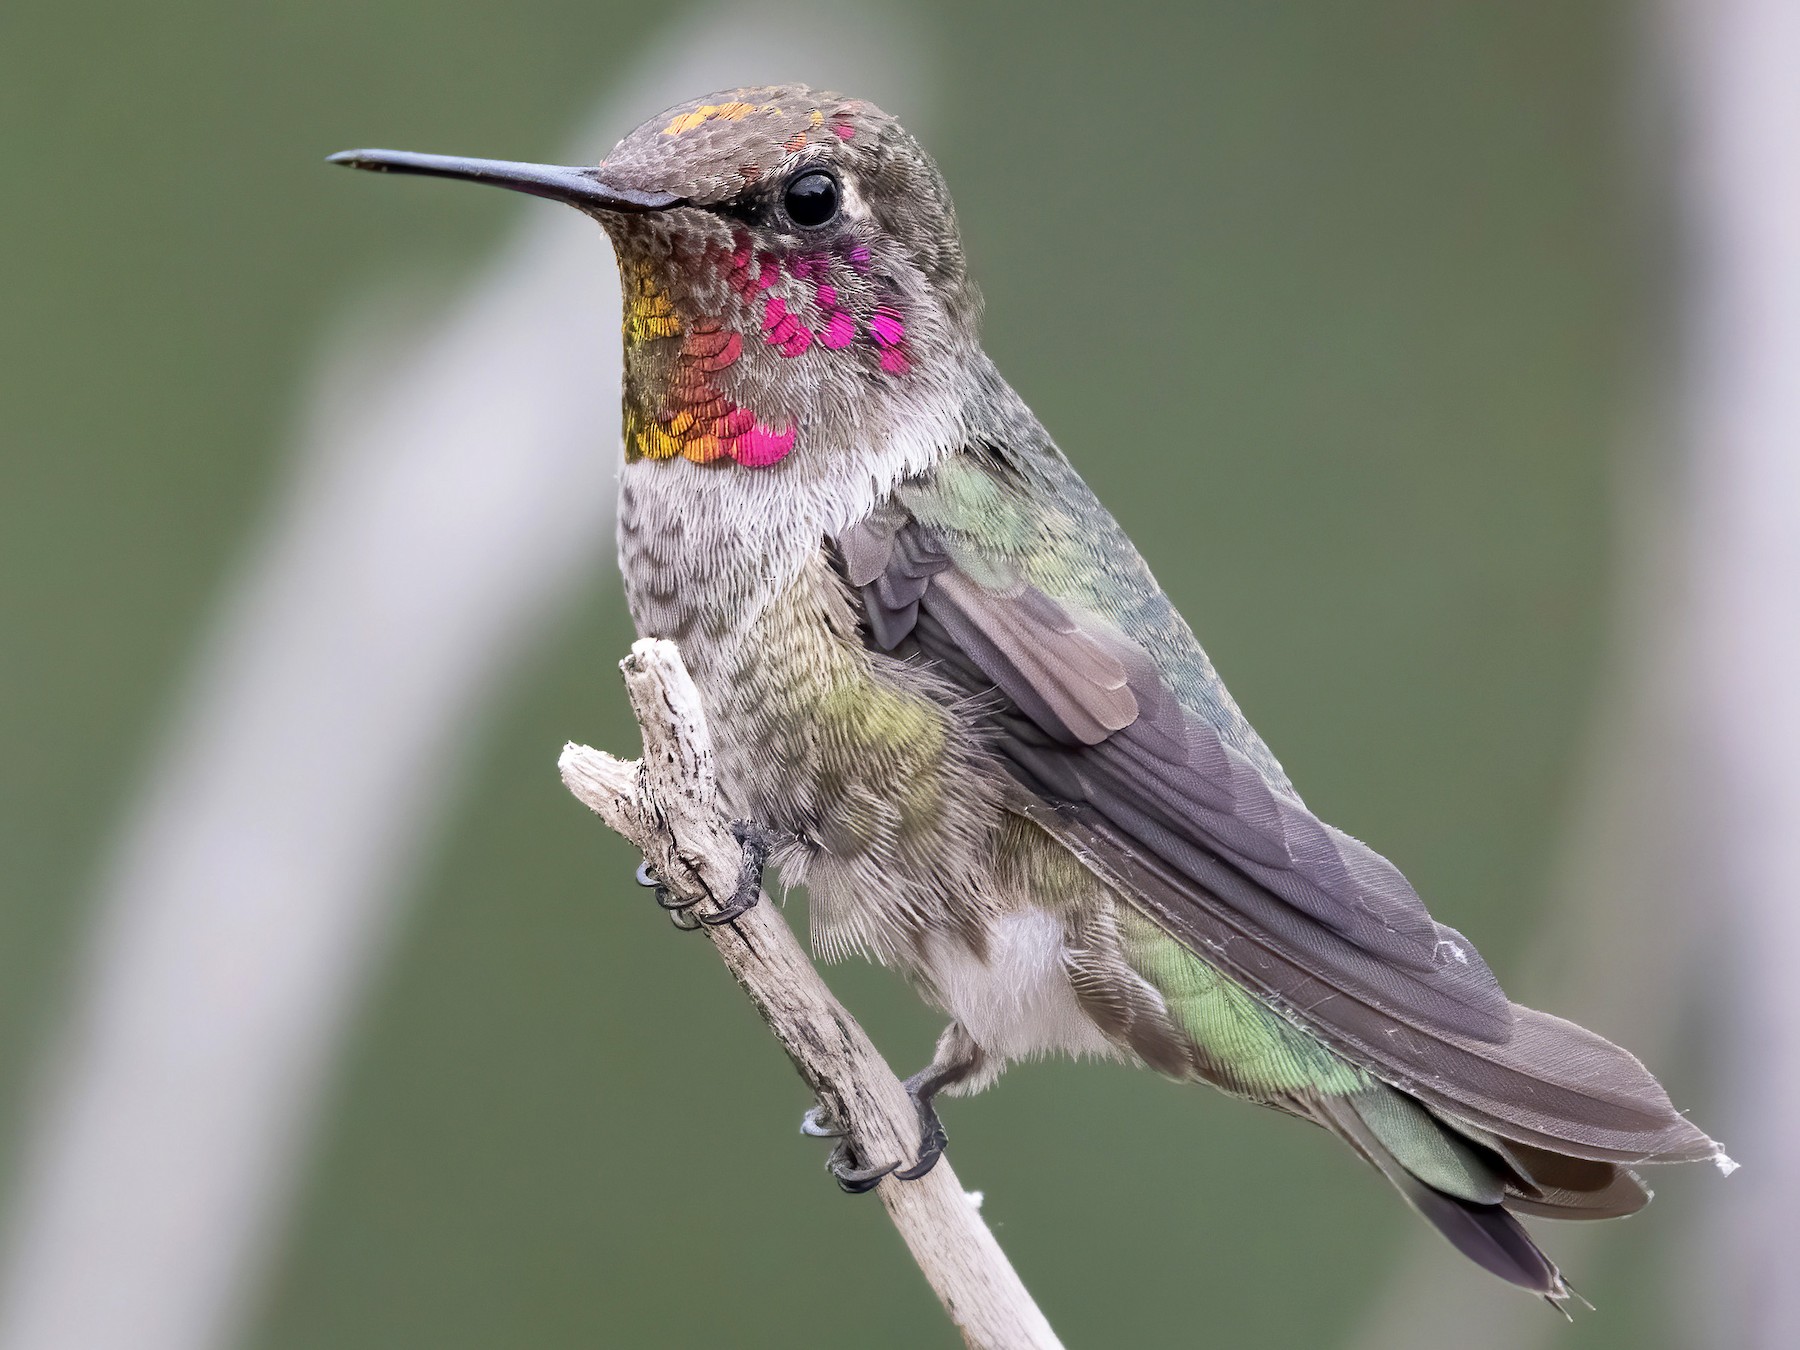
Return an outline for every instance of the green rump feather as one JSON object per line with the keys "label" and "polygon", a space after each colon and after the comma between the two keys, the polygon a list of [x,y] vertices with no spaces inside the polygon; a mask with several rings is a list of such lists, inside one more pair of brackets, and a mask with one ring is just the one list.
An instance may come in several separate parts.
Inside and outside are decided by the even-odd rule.
{"label": "green rump feather", "polygon": [[1370,1077],[1254,997],[1133,909],[1121,907],[1117,919],[1123,956],[1129,965],[1162,996],[1172,1022],[1193,1042],[1197,1060],[1209,1067],[1205,1076],[1233,1091],[1260,1101],[1275,1101],[1301,1094],[1351,1094],[1369,1086]]}

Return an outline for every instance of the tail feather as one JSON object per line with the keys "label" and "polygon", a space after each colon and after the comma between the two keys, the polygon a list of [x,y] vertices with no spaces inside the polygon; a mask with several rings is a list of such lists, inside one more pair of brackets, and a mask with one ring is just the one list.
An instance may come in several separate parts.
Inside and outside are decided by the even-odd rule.
{"label": "tail feather", "polygon": [[1402,1171],[1388,1175],[1411,1205],[1459,1250],[1477,1264],[1501,1278],[1557,1302],[1567,1298],[1571,1292],[1554,1263],[1536,1244],[1516,1217],[1501,1205],[1477,1205],[1426,1186]]}
{"label": "tail feather", "polygon": [[1559,1303],[1572,1293],[1554,1263],[1544,1254],[1509,1209],[1520,1207],[1519,1177],[1508,1159],[1439,1121],[1411,1098],[1385,1085],[1375,1084],[1349,1095],[1323,1095],[1314,1100],[1312,1114],[1385,1175],[1411,1206],[1471,1261],[1501,1278]]}
{"label": "tail feather", "polygon": [[1506,1206],[1514,1212],[1564,1220],[1594,1220],[1621,1217],[1638,1212],[1648,1203],[1652,1195],[1635,1172],[1620,1164],[1570,1156],[1503,1138],[1457,1120],[1438,1116],[1444,1125],[1494,1154],[1508,1169]]}

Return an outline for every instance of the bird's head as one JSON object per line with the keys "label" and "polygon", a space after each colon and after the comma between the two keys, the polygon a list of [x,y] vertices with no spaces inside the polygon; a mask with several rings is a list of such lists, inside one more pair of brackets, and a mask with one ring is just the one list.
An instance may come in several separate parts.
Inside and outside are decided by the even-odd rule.
{"label": "bird's head", "polygon": [[980,303],[966,271],[947,188],[931,159],[894,119],[866,102],[786,84],[717,93],[677,106],[642,124],[595,167],[562,167],[372,150],[343,152],[332,160],[352,166],[487,182],[569,203],[601,222],[616,248],[624,295],[626,457],[763,468],[815,457],[852,455],[871,436],[930,436],[924,425],[963,396]]}

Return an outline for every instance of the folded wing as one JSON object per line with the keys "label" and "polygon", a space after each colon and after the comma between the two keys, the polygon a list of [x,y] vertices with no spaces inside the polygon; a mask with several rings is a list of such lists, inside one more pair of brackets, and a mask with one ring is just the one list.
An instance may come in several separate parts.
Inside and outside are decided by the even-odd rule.
{"label": "folded wing", "polygon": [[1167,931],[1349,1058],[1449,1118],[1529,1148],[1607,1161],[1702,1159],[1716,1155],[1718,1146],[1675,1111],[1662,1087],[1632,1055],[1576,1025],[1511,1003],[1470,941],[1433,920],[1415,890],[1386,858],[1320,820],[1176,688],[1156,658],[1083,598],[1044,582],[1057,569],[1022,566],[1017,549],[986,546],[934,516],[927,483],[837,540],[847,579],[861,597],[871,644],[931,661],[975,698],[985,729],[1022,791],[1019,804]]}

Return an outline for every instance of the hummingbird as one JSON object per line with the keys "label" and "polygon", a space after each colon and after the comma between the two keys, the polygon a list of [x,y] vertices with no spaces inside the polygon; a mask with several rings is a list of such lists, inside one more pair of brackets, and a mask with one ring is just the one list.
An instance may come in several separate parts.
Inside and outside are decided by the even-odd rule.
{"label": "hummingbird", "polygon": [[[949,1020],[929,1065],[906,1084],[920,1114],[920,1148],[905,1164],[864,1159],[841,1139],[829,1164],[847,1191],[923,1176],[946,1146],[934,1098],[983,1090],[1013,1062],[1055,1054],[1119,1059],[1309,1120],[1342,1140],[1462,1253],[1490,1272],[1560,1305],[1572,1290],[1517,1216],[1594,1220],[1637,1212],[1650,1197],[1633,1167],[1648,1162],[1729,1161],[1633,1055],[1581,1026],[1510,1001],[1470,939],[1435,920],[1394,864],[1310,811],[1135,548],[981,346],[980,309],[944,178],[918,141],[870,102],[790,84],[716,92],[651,117],[591,168],[369,150],[332,156],[348,166],[484,182],[576,206],[608,235],[622,277],[624,372],[617,550],[637,631],[678,644],[714,732],[721,798],[744,822],[745,882],[715,922],[756,901],[764,859],[808,892],[813,950],[827,960],[858,953],[901,971]],[[815,1109],[802,1128],[835,1134]]]}

